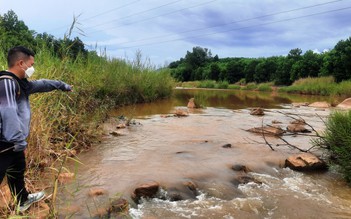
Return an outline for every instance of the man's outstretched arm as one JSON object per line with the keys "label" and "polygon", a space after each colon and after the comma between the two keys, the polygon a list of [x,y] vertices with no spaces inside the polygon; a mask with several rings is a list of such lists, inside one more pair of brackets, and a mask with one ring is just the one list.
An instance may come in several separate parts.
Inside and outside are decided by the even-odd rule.
{"label": "man's outstretched arm", "polygon": [[72,86],[69,85],[61,81],[57,80],[53,80],[41,79],[42,80],[38,80],[30,81],[29,83],[30,87],[29,92],[31,94],[41,92],[49,92],[54,90],[71,91],[72,91]]}

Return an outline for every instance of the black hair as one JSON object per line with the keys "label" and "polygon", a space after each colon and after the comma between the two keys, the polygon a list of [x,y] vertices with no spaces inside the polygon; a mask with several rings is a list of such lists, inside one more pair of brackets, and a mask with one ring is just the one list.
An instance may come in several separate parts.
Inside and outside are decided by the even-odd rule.
{"label": "black hair", "polygon": [[17,46],[12,48],[11,48],[8,53],[7,59],[8,67],[10,68],[14,66],[16,62],[17,61],[21,59],[28,60],[30,56],[35,56],[34,52],[23,46]]}

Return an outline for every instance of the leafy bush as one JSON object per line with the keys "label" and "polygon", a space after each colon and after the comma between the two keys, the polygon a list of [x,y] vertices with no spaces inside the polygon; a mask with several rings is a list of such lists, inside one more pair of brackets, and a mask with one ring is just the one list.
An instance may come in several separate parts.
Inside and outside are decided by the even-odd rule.
{"label": "leafy bush", "polygon": [[230,84],[229,86],[228,84],[228,89],[233,89],[240,90],[241,88],[241,86],[239,85],[234,84]]}
{"label": "leafy bush", "polygon": [[216,86],[216,81],[212,80],[203,80],[205,81],[201,81],[198,86],[200,88],[215,88]]}
{"label": "leafy bush", "polygon": [[248,83],[246,86],[241,88],[243,90],[254,90],[258,88],[258,85],[255,83]]}
{"label": "leafy bush", "polygon": [[322,138],[314,142],[315,145],[325,148],[330,151],[331,162],[339,165],[342,173],[345,178],[348,182],[351,182],[351,134],[350,136],[351,130],[351,111],[343,112],[336,111],[331,114],[326,123],[326,129],[324,133]]}
{"label": "leafy bush", "polygon": [[271,83],[262,83],[264,84],[259,84],[258,86],[258,90],[261,91],[272,91],[272,89],[271,85],[272,87]]}
{"label": "leafy bush", "polygon": [[230,84],[226,81],[221,81],[217,83],[216,88],[221,89],[227,89],[229,85]]}

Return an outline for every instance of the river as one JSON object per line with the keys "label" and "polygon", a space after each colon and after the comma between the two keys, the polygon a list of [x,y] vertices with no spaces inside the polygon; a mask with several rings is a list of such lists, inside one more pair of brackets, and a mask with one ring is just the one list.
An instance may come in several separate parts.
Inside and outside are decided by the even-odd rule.
{"label": "river", "polygon": [[[158,102],[124,107],[111,112],[111,120],[104,126],[107,130],[102,143],[79,155],[79,159],[84,164],[72,166],[71,171],[76,172],[76,179],[71,183],[61,186],[59,211],[63,217],[71,214],[73,218],[94,218],[100,210],[101,203],[119,195],[131,201],[129,214],[131,218],[223,218],[227,219],[242,218],[351,218],[351,189],[333,167],[324,173],[303,173],[284,168],[285,158],[299,152],[286,146],[275,146],[283,142],[274,137],[267,137],[267,141],[273,145],[275,151],[270,150],[261,136],[245,130],[265,124],[272,124],[273,119],[279,121],[284,128],[293,120],[285,114],[301,116],[318,131],[322,131],[330,109],[322,110],[303,106],[294,108],[291,102],[337,101],[326,97],[292,95],[273,93],[263,93],[248,91],[176,89],[172,98]],[[176,201],[159,198],[144,200],[138,205],[132,203],[129,196],[137,186],[150,181],[158,182],[163,188],[161,192],[171,189],[179,191],[184,184],[191,182],[197,186],[197,197]],[[132,118],[133,124],[125,129],[118,130],[120,137],[107,134],[116,129],[116,121],[121,115]],[[236,176],[241,175],[232,169],[232,165],[242,165],[249,169],[247,176],[254,180],[247,183],[238,183]],[[305,149],[310,147],[310,136],[286,136],[286,140]],[[187,101],[193,97],[205,108],[193,110],[186,109]],[[265,116],[251,116],[249,107],[264,107]],[[98,188],[107,192],[99,198],[88,197],[89,190]],[[170,116],[175,109],[188,110],[190,116],[184,117]],[[311,151],[318,155],[323,155],[323,151],[317,150]],[[232,146],[226,148],[221,146],[228,144]]]}

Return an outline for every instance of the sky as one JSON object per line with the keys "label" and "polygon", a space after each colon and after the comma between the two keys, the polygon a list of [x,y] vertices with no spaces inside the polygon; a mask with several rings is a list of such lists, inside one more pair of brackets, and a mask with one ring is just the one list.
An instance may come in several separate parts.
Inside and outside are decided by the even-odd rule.
{"label": "sky", "polygon": [[96,50],[99,54],[106,51],[108,57],[131,60],[135,59],[137,53],[141,53],[143,61],[159,67],[164,66],[183,57],[196,46],[209,49],[213,55],[217,55],[221,58],[232,57],[266,57],[287,55],[291,49],[300,48],[304,52],[310,50],[321,52],[332,49],[339,41],[348,39],[351,35],[351,0],[161,0],[70,0],[51,1],[45,0],[33,0],[29,1],[19,0],[0,0],[0,15],[13,10],[17,15],[30,29],[38,33],[47,33],[59,38],[63,38],[75,18],[77,21],[71,37],[78,36],[85,44],[87,49]]}

